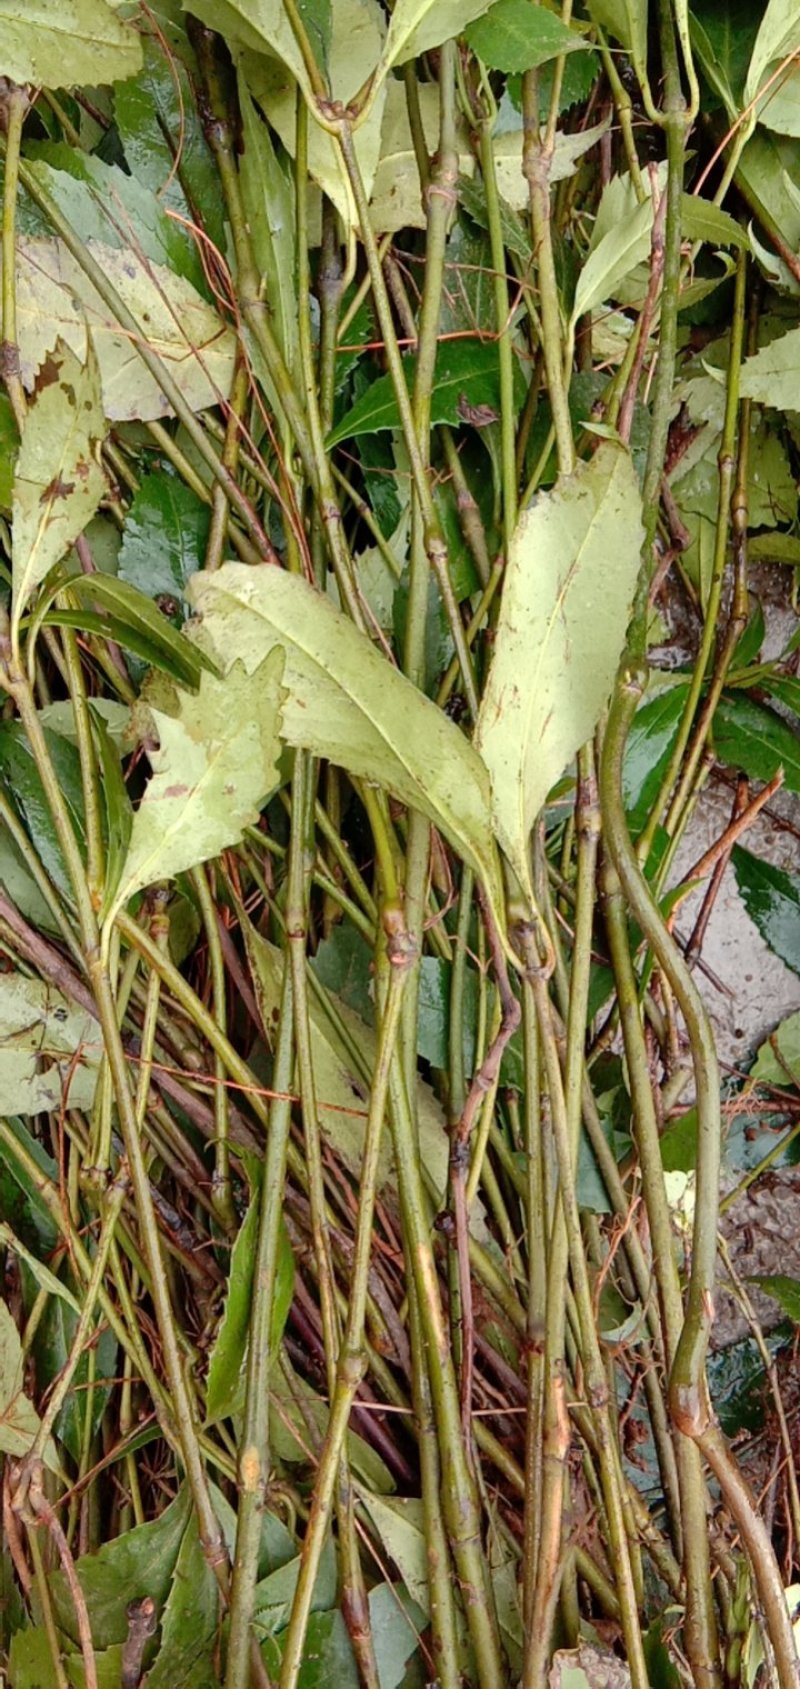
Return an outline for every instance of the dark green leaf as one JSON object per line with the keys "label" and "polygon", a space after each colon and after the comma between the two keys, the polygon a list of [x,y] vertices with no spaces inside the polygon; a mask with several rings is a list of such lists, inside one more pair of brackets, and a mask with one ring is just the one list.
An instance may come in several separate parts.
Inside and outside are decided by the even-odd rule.
{"label": "dark green leaf", "polygon": [[543,64],[548,60],[584,47],[588,44],[557,17],[540,6],[531,5],[529,0],[497,0],[485,14],[469,26],[465,33],[468,44],[487,66],[504,71],[524,73]]}
{"label": "dark green leaf", "polygon": [[12,499],[14,462],[19,446],[19,435],[10,402],[4,392],[0,397],[0,510],[10,514]]}
{"label": "dark green leaf", "polygon": [[800,876],[793,875],[739,846],[733,846],[733,864],[738,888],[750,917],[770,949],[800,975]]}
{"label": "dark green leaf", "polygon": [[356,928],[349,923],[342,923],[335,927],[329,937],[321,942],[310,964],[324,987],[338,996],[368,1024],[374,1024],[374,1005],[371,987],[373,951]]}
{"label": "dark green leaf", "polygon": [[721,698],[714,719],[714,741],[719,759],[733,768],[741,768],[750,778],[769,781],[782,766],[787,790],[795,792],[800,791],[800,741],[790,727],[772,711],[740,693],[725,693]]}
{"label": "dark green leaf", "polygon": [[[763,1361],[754,1339],[749,1338],[709,1355],[708,1366],[709,1389],[723,1431],[729,1438],[744,1430],[755,1432],[761,1429],[764,1421],[765,1404],[768,1396],[768,1385]],[[783,1333],[777,1332],[764,1335],[767,1347],[773,1354],[787,1343],[785,1327]]]}
{"label": "dark green leaf", "polygon": [[69,582],[69,590],[83,605],[98,605],[139,638],[144,638],[162,654],[159,667],[172,674],[182,684],[194,690],[198,689],[203,669],[212,674],[218,674],[216,665],[195,646],[191,645],[149,598],[126,580],[96,572],[87,576],[76,577]]}
{"label": "dark green leaf", "polygon": [[635,837],[644,827],[668,763],[687,696],[687,685],[682,682],[665,688],[637,710],[627,741],[623,774],[623,792],[630,828]]}
{"label": "dark green leaf", "polygon": [[127,513],[118,563],[118,576],[151,600],[164,596],[182,606],[184,586],[190,575],[202,568],[210,519],[208,507],[202,504],[197,495],[175,476],[162,471],[154,471],[142,478]]}
{"label": "dark green leaf", "polygon": [[[117,1371],[118,1343],[112,1332],[106,1327],[101,1329],[94,1346],[94,1378],[98,1381],[90,1396],[86,1389],[90,1376],[88,1353],[82,1354],[68,1395],[56,1422],[55,1431],[75,1461],[79,1463],[87,1432],[86,1419],[87,1407],[91,1407],[91,1433],[97,1429],[110,1396],[112,1386],[102,1381],[115,1379]],[[78,1317],[72,1308],[60,1297],[51,1296],[35,1334],[33,1345],[38,1390],[40,1394],[50,1388],[65,1366],[74,1340]],[[39,1287],[26,1264],[22,1266],[22,1275],[26,1290],[26,1302],[30,1308]]]}
{"label": "dark green leaf", "polygon": [[197,1522],[194,1514],[189,1521],[181,1544],[169,1594],[161,1622],[161,1644],[155,1661],[147,1675],[148,1689],[214,1689],[216,1679],[212,1668],[216,1647],[220,1597],[217,1581],[200,1544]]}
{"label": "dark green leaf", "polygon": [[[253,1623],[258,1635],[274,1635],[284,1629],[288,1621],[296,1587],[301,1561],[298,1555],[260,1581],[256,1586],[253,1603]],[[331,1608],[336,1598],[337,1586],[337,1562],[333,1541],[328,1537],[322,1551],[312,1597],[312,1612],[323,1611]]]}
{"label": "dark green leaf", "polygon": [[[521,217],[500,197],[500,221],[504,247],[524,264],[530,263],[531,257],[530,239]],[[458,185],[459,201],[473,221],[483,228],[489,226],[484,191],[479,181],[461,176]]]}
{"label": "dark green leaf", "polygon": [[55,609],[47,611],[41,618],[42,625],[71,627],[114,642],[147,665],[163,673],[180,685],[197,691],[197,683],[188,679],[182,662],[177,668],[170,652],[138,630],[133,628],[113,615],[107,615],[88,610]]}
{"label": "dark green leaf", "polygon": [[[137,76],[117,85],[114,96],[114,112],[127,163],[136,181],[147,186],[158,198],[165,210],[185,222],[187,238],[191,240],[191,227],[199,213],[208,236],[222,251],[226,248],[223,203],[217,172],[203,133],[202,124],[185,64],[174,46],[168,57],[157,38],[144,38],[144,66]],[[180,169],[176,169],[174,139],[180,138]]]}
{"label": "dark green leaf", "polygon": [[[260,1208],[259,1200],[253,1199],[250,1204],[233,1246],[227,1292],[221,1321],[210,1356],[206,1403],[206,1423],[210,1425],[242,1410],[245,1392],[244,1364],[248,1345]],[[280,1341],[292,1299],[294,1284],[294,1259],[286,1228],[281,1224],[276,1277],[270,1324],[271,1349],[275,1350]],[[259,1179],[260,1167],[251,1167],[252,1179]]]}
{"label": "dark green leaf", "polygon": [[[76,1563],[75,1570],[85,1596],[95,1648],[101,1649],[125,1641],[128,1630],[126,1609],[130,1601],[149,1596],[161,1607],[166,1599],[186,1525],[191,1514],[191,1496],[185,1485],[177,1497],[155,1521],[135,1528],[101,1547],[96,1554],[82,1556]],[[49,1573],[48,1586],[57,1624],[77,1645],[79,1640],[73,1600],[63,1571]]]}
{"label": "dark green leaf", "polygon": [[796,715],[800,716],[800,677],[789,675],[774,675],[767,675],[762,683],[772,698],[790,710]]}
{"label": "dark green leaf", "polygon": [[[499,409],[499,382],[497,349],[495,344],[464,340],[441,343],[438,350],[431,401],[431,423],[456,425],[470,419],[467,412],[483,406],[497,414]],[[379,377],[332,432],[327,443],[329,449],[343,440],[399,426],[399,413],[391,376]],[[411,387],[415,362],[414,355],[404,358],[405,379]],[[523,386],[520,369],[516,364],[517,385]]]}
{"label": "dark green leaf", "polygon": [[[23,820],[34,847],[51,880],[66,899],[72,901],[72,886],[31,746],[20,723],[4,721],[0,726],[0,777],[12,802]],[[77,748],[52,730],[44,729],[49,754],[81,851],[85,854],[85,830],[80,760]]]}
{"label": "dark green leaf", "polygon": [[369,1591],[370,1617],[381,1689],[402,1689],[409,1661],[419,1646],[419,1640],[427,1625],[426,1615],[401,1584],[380,1583]]}
{"label": "dark green leaf", "polygon": [[764,1292],[778,1302],[782,1310],[794,1324],[800,1324],[800,1281],[785,1275],[755,1275],[750,1277],[749,1282],[757,1285]]}
{"label": "dark green leaf", "polygon": [[690,1108],[681,1116],[667,1125],[660,1139],[662,1163],[665,1172],[677,1171],[687,1173],[695,1171],[697,1160],[697,1116],[696,1109]]}
{"label": "dark green leaf", "polygon": [[127,853],[133,822],[133,809],[124,780],[120,756],[100,711],[92,710],[94,732],[101,778],[101,791],[106,823],[105,879],[104,894],[106,901],[111,898],[118,884]]}

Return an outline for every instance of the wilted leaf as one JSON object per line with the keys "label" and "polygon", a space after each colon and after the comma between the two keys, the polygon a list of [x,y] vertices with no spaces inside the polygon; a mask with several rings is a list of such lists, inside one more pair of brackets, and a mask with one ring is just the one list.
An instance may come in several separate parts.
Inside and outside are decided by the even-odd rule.
{"label": "wilted leaf", "polygon": [[270,653],[249,675],[238,661],[222,681],[204,672],[196,697],[182,692],[174,700],[175,714],[143,704],[143,730],[158,737],[160,748],[149,753],[153,772],[133,821],[129,848],[120,881],[107,902],[105,917],[107,928],[136,891],[159,879],[168,879],[215,856],[240,839],[244,828],[257,820],[260,806],[277,782],[280,745],[278,730],[283,659]]}
{"label": "wilted leaf", "polygon": [[63,1108],[86,1109],[92,1105],[103,1044],[97,1022],[91,1015],[45,982],[16,973],[0,974],[0,1113],[25,1115]]}
{"label": "wilted leaf", "polygon": [[94,86],[121,80],[136,73],[142,61],[141,47],[136,31],[102,0],[0,0],[0,74],[13,82],[60,89],[84,82]]}
{"label": "wilted leaf", "polygon": [[582,37],[542,6],[531,5],[529,0],[496,0],[490,9],[466,30],[466,38],[470,47],[488,66],[508,72],[521,73],[544,64],[547,60],[589,46]]}
{"label": "wilted leaf", "polygon": [[[19,1459],[28,1453],[39,1430],[40,1422],[36,1409],[23,1390],[24,1360],[19,1335],[11,1314],[5,1303],[0,1299],[0,1452]],[[57,1474],[60,1468],[52,1439],[48,1439],[44,1452],[45,1464]]]}
{"label": "wilted leaf", "polygon": [[194,632],[224,663],[234,649],[250,671],[276,644],[286,650],[286,695],[280,732],[290,744],[306,748],[362,777],[380,781],[405,802],[428,816],[483,879],[496,907],[502,904],[498,867],[490,836],[490,801],[486,772],[471,746],[451,721],[403,677],[350,621],[300,577],[277,569],[253,570],[239,564],[227,564],[217,572],[195,576],[188,594],[203,623]]}
{"label": "wilted leaf", "polygon": [[524,888],[530,892],[528,845],[531,827],[546,798],[581,744],[591,735],[609,695],[624,641],[640,560],[642,534],[640,490],[628,453],[610,442],[521,515],[511,544],[492,666],[479,717],[476,744],[490,773],[495,830]]}
{"label": "wilted leaf", "polygon": [[13,499],[13,579],[15,619],[20,616],[31,593],[76,541],[96,509],[105,490],[105,477],[99,461],[99,446],[106,432],[97,363],[91,344],[84,365],[60,342],[45,367],[47,376],[26,416],[16,468]]}
{"label": "wilted leaf", "polygon": [[[521,127],[498,134],[493,143],[498,190],[503,200],[516,211],[527,211],[529,200],[529,188],[522,169],[523,131]],[[552,185],[573,175],[581,157],[598,143],[609,127],[609,119],[587,128],[570,133],[558,130],[548,168],[548,181]]]}
{"label": "wilted leaf", "polygon": [[[121,330],[78,264],[59,240],[19,237],[17,244],[17,308],[19,345],[24,385],[32,389],[38,368],[60,337],[85,364],[90,332],[99,364],[104,415],[112,421],[149,420],[170,414],[170,406],[138,354],[128,332]],[[235,335],[187,281],[160,265],[141,259],[134,250],[89,242],[90,251],[146,333],[149,344],[160,357],[192,410],[206,409],[228,394],[236,356]]]}

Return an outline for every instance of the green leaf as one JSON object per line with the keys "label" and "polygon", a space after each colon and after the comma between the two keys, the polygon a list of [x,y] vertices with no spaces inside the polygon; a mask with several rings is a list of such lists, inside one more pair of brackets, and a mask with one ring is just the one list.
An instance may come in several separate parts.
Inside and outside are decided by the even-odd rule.
{"label": "green leaf", "polygon": [[[261,1636],[274,1635],[286,1628],[294,1596],[302,1557],[297,1555],[259,1581],[254,1592],[253,1609],[253,1626]],[[337,1587],[337,1565],[335,1547],[329,1536],[323,1547],[311,1600],[311,1613],[329,1610],[336,1599]]]}
{"label": "green leaf", "polygon": [[420,1638],[426,1626],[426,1616],[422,1609],[408,1593],[402,1584],[379,1583],[371,1589],[368,1596],[370,1616],[380,1689],[402,1689],[409,1662],[420,1646]]}
{"label": "green leaf", "polygon": [[[32,1403],[23,1390],[24,1370],[25,1364],[19,1335],[11,1314],[5,1303],[0,1299],[0,1453],[19,1459],[29,1452],[40,1427],[39,1417]],[[52,1472],[59,1473],[60,1468],[53,1442],[49,1437],[44,1452],[45,1463]]]}
{"label": "green leaf", "polygon": [[706,80],[722,102],[730,120],[738,119],[744,104],[744,85],[749,61],[758,27],[758,16],[748,0],[727,0],[723,6],[716,0],[700,0],[700,5],[693,5],[690,18],[690,37],[694,53]]}
{"label": "green leaf", "polygon": [[384,1551],[397,1568],[407,1589],[427,1620],[430,1614],[430,1594],[428,1576],[427,1545],[423,1502],[416,1498],[404,1498],[375,1495],[359,1486],[358,1495],[368,1514]]}
{"label": "green leaf", "polygon": [[185,584],[191,574],[202,568],[210,519],[208,509],[191,489],[175,476],[159,469],[142,477],[127,512],[118,562],[119,577],[151,600],[163,596],[182,604]]}
{"label": "green leaf", "polygon": [[737,886],[749,915],[769,948],[788,966],[800,975],[800,876],[790,874],[739,846],[734,846],[732,857]]}
{"label": "green leaf", "polygon": [[784,564],[791,567],[800,568],[800,536],[776,530],[767,533],[754,535],[748,539],[748,558],[753,561]]}
{"label": "green leaf", "polygon": [[465,31],[467,43],[487,66],[508,72],[523,73],[561,55],[590,45],[557,17],[540,6],[531,5],[529,0],[496,0],[489,10]]}
{"label": "green leaf", "polygon": [[118,887],[103,914],[107,934],[115,916],[136,892],[158,879],[169,879],[215,856],[240,840],[245,827],[256,822],[261,805],[277,784],[280,747],[278,731],[283,663],[280,655],[269,654],[250,675],[238,661],[223,680],[204,673],[196,697],[182,693],[167,699],[173,714],[141,701],[143,732],[159,739],[159,749],[149,753],[153,772],[133,821],[129,848]]}
{"label": "green leaf", "polygon": [[220,1594],[215,1575],[201,1546],[196,1516],[192,1514],[183,1536],[160,1628],[161,1641],[157,1656],[146,1677],[148,1689],[213,1689],[215,1678],[213,1666],[217,1640]]}
{"label": "green leaf", "polygon": [[427,815],[482,878],[495,908],[503,907],[498,865],[491,838],[490,801],[486,772],[472,747],[451,721],[403,677],[350,621],[302,578],[274,568],[256,570],[228,563],[216,573],[195,576],[189,587],[190,600],[202,621],[194,634],[222,660],[234,649],[250,670],[277,644],[286,650],[286,694],[280,731],[288,743],[308,749],[366,779],[381,781],[405,803]]}
{"label": "green leaf", "polygon": [[488,10],[491,0],[397,0],[392,16],[379,74],[384,77],[394,64],[402,64],[436,47],[453,36],[458,36],[475,20]]}
{"label": "green leaf", "polygon": [[92,86],[118,81],[135,73],[141,64],[141,48],[136,31],[102,0],[0,0],[0,74],[14,82],[58,89],[86,82]]}
{"label": "green leaf", "polygon": [[45,1290],[49,1295],[63,1299],[76,1314],[80,1315],[81,1307],[71,1291],[51,1270],[30,1251],[5,1222],[0,1222],[0,1243],[19,1257],[26,1265],[40,1289]]}
{"label": "green leaf", "polygon": [[[96,156],[63,143],[42,142],[29,144],[26,150],[28,172],[50,196],[84,241],[95,240],[116,248],[134,244],[144,257],[165,265],[204,293],[207,287],[196,243],[187,229],[166,211],[156,192],[115,164],[108,164]],[[185,150],[180,164],[183,172]]]}
{"label": "green leaf", "polygon": [[[113,1385],[104,1380],[114,1380],[118,1370],[118,1345],[115,1336],[104,1323],[91,1334],[93,1375],[97,1381],[90,1397],[86,1389],[90,1373],[90,1355],[86,1349],[81,1353],[69,1392],[55,1423],[54,1432],[76,1463],[80,1462],[87,1435],[87,1411],[89,1415],[89,1436],[99,1427]],[[48,1392],[65,1367],[76,1337],[78,1318],[73,1308],[61,1297],[54,1297],[49,1302],[35,1330],[32,1347],[38,1391]],[[30,1310],[33,1305],[33,1292],[26,1287],[26,1307]],[[23,1272],[23,1283],[27,1276],[27,1267]]]}
{"label": "green leaf", "polygon": [[98,506],[105,489],[105,478],[99,459],[99,447],[106,433],[97,363],[91,346],[84,366],[61,341],[39,376],[39,391],[25,418],[16,469],[13,498],[13,570],[14,616],[16,623],[31,593],[82,532]]}
{"label": "green leaf", "polygon": [[623,790],[626,810],[632,833],[636,836],[644,827],[664,775],[686,701],[688,688],[685,682],[666,687],[644,703],[636,712],[626,746],[623,774]]}
{"label": "green leaf", "polygon": [[[210,1352],[206,1397],[206,1426],[242,1411],[245,1397],[244,1365],[248,1346],[260,1211],[259,1191],[261,1164],[253,1170],[255,1185],[252,1197],[232,1249],[227,1291],[221,1320]],[[280,1342],[294,1292],[294,1258],[285,1224],[281,1221],[276,1278],[270,1320],[270,1349],[274,1353]]]}
{"label": "green leaf", "polygon": [[800,1084],[800,1011],[786,1018],[760,1047],[750,1077],[760,1082],[785,1088],[792,1083]]}
{"label": "green leaf", "polygon": [[478,722],[476,745],[490,773],[495,831],[524,889],[531,894],[528,846],[531,829],[549,791],[594,729],[609,695],[623,645],[639,566],[642,539],[641,502],[637,479],[627,452],[613,443],[603,443],[593,457],[522,513],[510,546],[492,664]]}
{"label": "green leaf", "polygon": [[[68,592],[83,605],[99,605],[110,627],[114,626],[122,634],[121,643],[130,649],[153,654],[147,658],[179,683],[197,691],[204,672],[213,673],[214,669],[202,652],[187,640],[145,593],[125,579],[97,571],[89,575],[72,577],[68,584]],[[44,621],[57,621],[58,613],[49,612]]]}
{"label": "green leaf", "polygon": [[[99,1651],[124,1642],[128,1633],[127,1607],[130,1602],[149,1596],[161,1610],[167,1597],[184,1533],[191,1515],[191,1496],[185,1484],[176,1498],[155,1521],[134,1528],[101,1547],[97,1553],[84,1555],[75,1562],[75,1570],[86,1600],[94,1645]],[[58,1570],[48,1574],[48,1585],[58,1627],[77,1645],[79,1641],[74,1604],[64,1573]]]}
{"label": "green leaf", "polygon": [[714,719],[714,741],[719,759],[733,768],[740,768],[753,779],[769,781],[782,766],[787,790],[795,792],[800,791],[800,742],[790,726],[772,711],[740,693],[725,693],[720,700]]}
{"label": "green leaf", "polygon": [[53,1658],[49,1635],[44,1627],[27,1625],[24,1629],[18,1629],[12,1637],[9,1658],[9,1679],[10,1689],[40,1689],[52,1682],[53,1668]]}
{"label": "green leaf", "polygon": [[782,1310],[794,1324],[800,1324],[800,1281],[785,1275],[753,1275],[748,1278],[748,1282],[756,1285],[777,1302]]}
{"label": "green leaf", "polygon": [[[200,214],[208,238],[222,250],[225,243],[224,202],[214,159],[205,140],[202,121],[187,68],[193,56],[185,43],[176,51],[173,35],[169,54],[155,36],[144,36],[143,45],[144,61],[140,73],[114,89],[114,117],[131,177],[154,196],[173,226],[173,241],[180,240],[192,265],[198,264],[197,248],[190,226]],[[175,170],[174,137],[180,137],[180,168]],[[184,263],[171,261],[172,268],[194,280]]]}
{"label": "green leaf", "polygon": [[240,72],[238,85],[244,149],[238,161],[243,204],[248,224],[258,271],[263,280],[270,310],[272,328],[291,374],[297,361],[298,302],[295,282],[296,258],[294,190],[290,176],[276,155],[268,127],[256,109],[244,76]]}
{"label": "green leaf", "polygon": [[0,394],[0,510],[10,515],[12,504],[15,461],[19,447],[19,434],[10,402],[5,394]]}
{"label": "green leaf", "polygon": [[[800,47],[800,16],[795,0],[768,0],[755,41],[745,84],[744,97],[746,105],[756,101],[756,114],[759,120],[784,133],[800,135],[800,101],[798,97],[796,79],[789,65],[783,73],[782,85],[774,83],[761,100],[757,99],[761,86],[778,70],[780,62],[794,55]],[[787,112],[788,106],[795,107],[794,124]],[[790,93],[787,89],[787,83],[796,85]]]}
{"label": "green leaf", "polygon": [[104,896],[107,901],[111,898],[119,882],[128,850],[133,822],[133,809],[124,779],[120,757],[102,715],[90,704],[95,742],[97,750],[102,800],[105,814],[105,873]]}
{"label": "green leaf", "polygon": [[652,201],[649,197],[606,232],[590,252],[579,277],[572,314],[572,322],[576,323],[580,317],[612,297],[618,284],[649,256],[653,219]]}
{"label": "green leaf", "polygon": [[[313,111],[315,97],[310,76],[283,0],[186,0],[186,8],[223,36],[229,46],[238,46],[279,59],[300,86]],[[297,8],[318,67],[325,74],[330,46],[333,16],[332,0],[298,0]]]}
{"label": "green leaf", "polygon": [[593,20],[612,35],[630,52],[638,77],[641,82],[647,68],[648,0],[590,0],[589,9]]}
{"label": "green leaf", "polygon": [[[370,194],[370,222],[375,232],[382,234],[408,227],[424,228],[426,224],[426,209],[420,189],[420,182],[404,87],[401,81],[391,77],[380,92],[385,100],[380,131],[380,147]],[[439,91],[437,84],[421,82],[418,86],[419,113],[427,148],[433,154],[438,144],[440,113]],[[456,142],[461,170],[474,169],[474,155],[470,156],[469,139],[462,119],[456,123]]]}
{"label": "green leaf", "polygon": [[79,1110],[92,1107],[102,1047],[98,1024],[90,1014],[44,981],[13,972],[0,975],[0,1113],[25,1115],[71,1107]]}
{"label": "green leaf", "polygon": [[[12,803],[25,825],[33,846],[53,883],[71,905],[73,897],[72,884],[61,850],[42,782],[29,741],[19,722],[3,722],[0,726],[0,779]],[[45,727],[47,747],[81,852],[85,855],[85,826],[80,761],[76,746]]]}
{"label": "green leaf", "polygon": [[735,246],[749,251],[750,243],[745,228],[730,215],[702,196],[693,194],[682,194],[682,237],[695,241],[702,241],[716,247]]}
{"label": "green leaf", "polygon": [[[332,98],[346,106],[372,78],[385,39],[385,21],[382,9],[371,0],[336,0],[332,15],[333,26],[329,58],[329,80]],[[271,127],[276,131],[291,158],[295,157],[297,136],[296,113],[296,75],[288,73],[270,48],[269,54],[246,52],[237,61],[253,97],[257,100]],[[317,122],[309,124],[307,172],[333,202],[347,228],[355,228],[359,219],[341,152],[334,138]],[[387,90],[385,84],[374,91],[354,131],[353,141],[365,191],[370,197],[382,146],[382,121]],[[216,7],[216,0],[205,0],[210,9]],[[314,230],[312,243],[319,238]]]}
{"label": "green leaf", "polygon": [[[497,349],[495,344],[463,339],[441,342],[437,352],[431,397],[431,423],[456,425],[468,419],[464,407],[488,407],[497,414],[500,401]],[[400,426],[400,416],[391,375],[378,377],[328,437],[327,446],[329,450],[344,440],[386,429],[394,429]],[[403,360],[407,384],[411,390],[416,360],[412,353]],[[517,383],[522,383],[518,364],[516,365]]]}
{"label": "green leaf", "polygon": [[[81,363],[86,363],[90,333],[99,364],[104,415],[112,421],[150,420],[170,414],[170,407],[157,382],[142,361],[128,331],[121,329],[77,262],[59,240],[19,237],[17,244],[17,316],[22,375],[25,386],[32,389],[39,365],[60,339],[66,343]],[[236,356],[236,338],[217,313],[188,282],[165,267],[144,258],[131,247],[117,248],[93,240],[88,247],[139,324],[146,325],[147,339],[176,382],[186,403],[195,411],[210,407],[229,392]]]}
{"label": "green leaf", "polygon": [[793,410],[797,404],[798,384],[800,380],[800,328],[795,328],[763,347],[755,354],[744,360],[741,371],[740,391],[742,396],[781,410]]}

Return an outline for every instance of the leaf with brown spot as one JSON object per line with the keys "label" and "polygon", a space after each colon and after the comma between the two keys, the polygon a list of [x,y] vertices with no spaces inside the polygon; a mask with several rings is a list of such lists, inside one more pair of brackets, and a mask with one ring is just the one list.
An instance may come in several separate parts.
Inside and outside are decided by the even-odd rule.
{"label": "leaf with brown spot", "polygon": [[59,342],[50,363],[51,374],[46,385],[38,392],[25,420],[16,468],[13,497],[13,615],[17,623],[33,591],[72,546],[94,514],[106,487],[98,450],[106,431],[97,363],[91,346],[84,367],[64,342]]}

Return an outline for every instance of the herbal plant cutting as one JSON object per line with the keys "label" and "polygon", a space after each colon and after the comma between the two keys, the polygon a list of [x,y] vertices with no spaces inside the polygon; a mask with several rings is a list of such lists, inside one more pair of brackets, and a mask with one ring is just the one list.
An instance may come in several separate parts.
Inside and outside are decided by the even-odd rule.
{"label": "herbal plant cutting", "polygon": [[[798,1277],[737,1267],[736,1202],[794,1168],[800,1111],[800,1018],[774,1005],[760,1049],[720,1062],[705,940],[724,881],[787,978],[800,975],[800,875],[759,846],[765,819],[798,838],[800,339],[800,13],[795,0],[493,0],[0,0],[0,161],[3,173],[0,440],[0,1339],[0,1678],[14,1689],[541,1689],[796,1688],[800,1559]],[[710,844],[694,844],[709,793],[726,806]],[[723,1344],[721,1308],[733,1307],[742,1333]]]}

